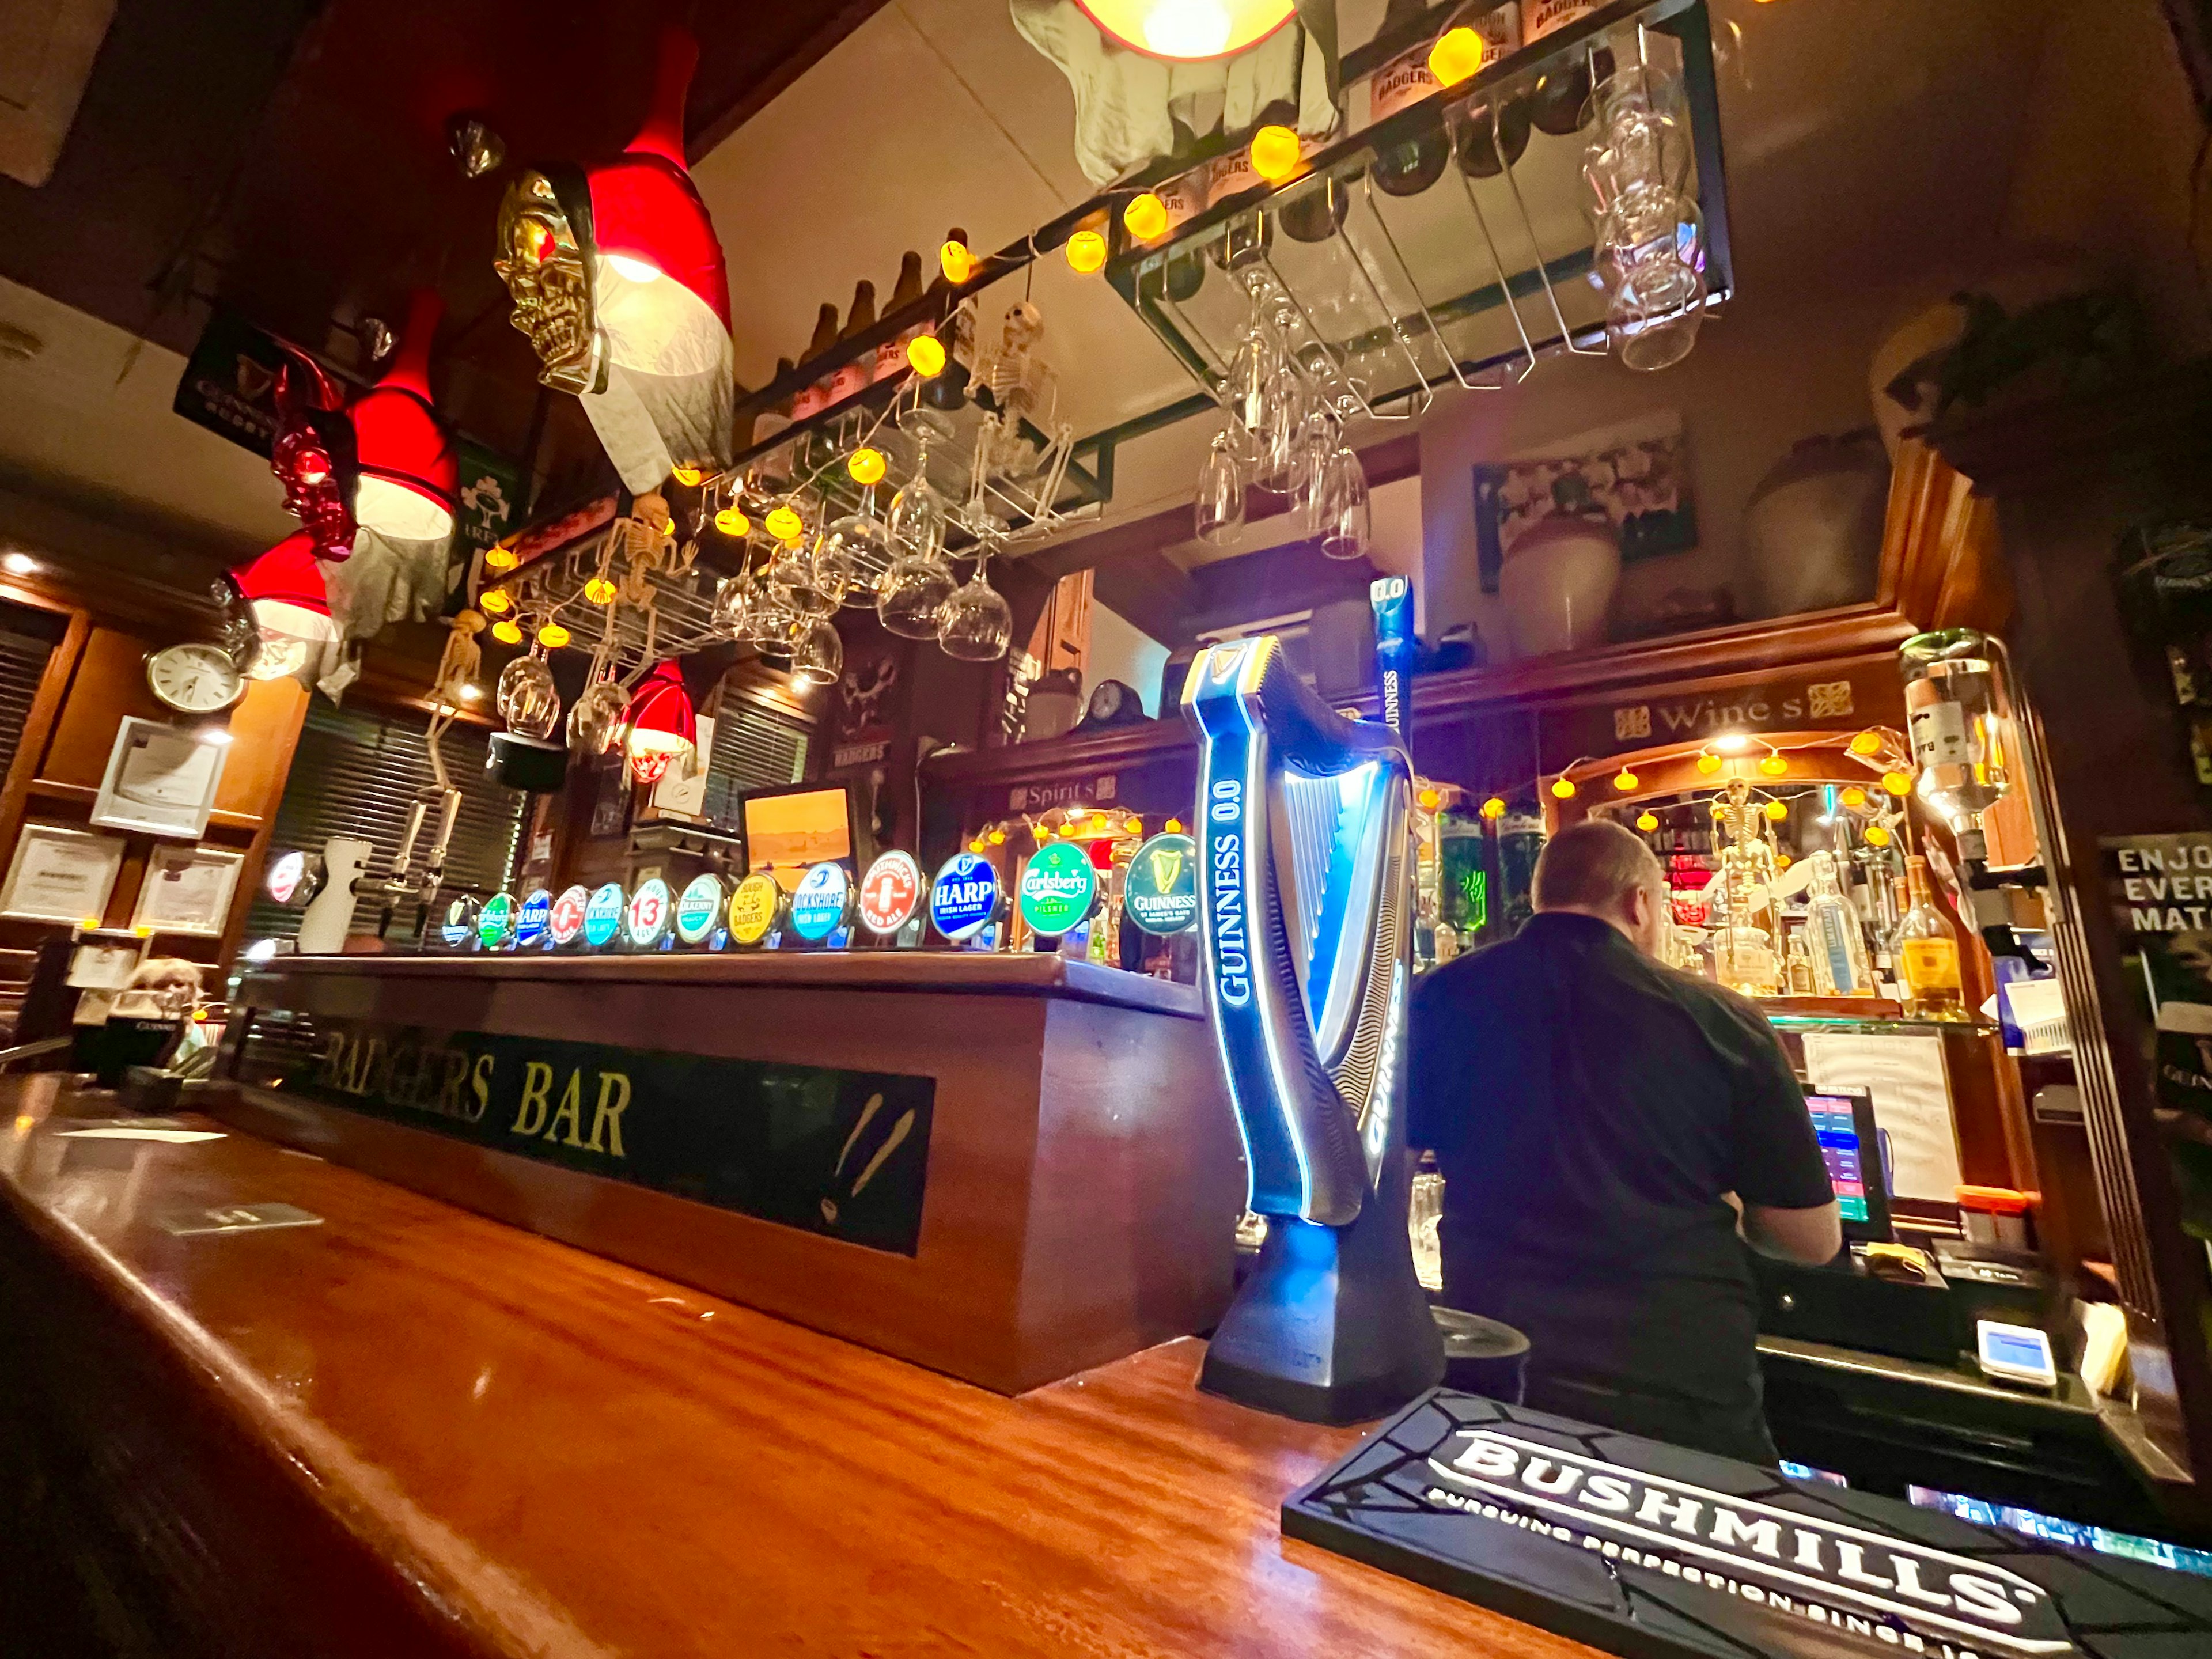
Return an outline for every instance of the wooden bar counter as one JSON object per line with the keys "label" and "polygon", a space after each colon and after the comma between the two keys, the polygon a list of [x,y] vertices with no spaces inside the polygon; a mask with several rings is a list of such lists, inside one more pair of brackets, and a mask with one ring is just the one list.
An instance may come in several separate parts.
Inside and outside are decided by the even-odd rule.
{"label": "wooden bar counter", "polygon": [[[9,1462],[33,1462],[42,1506],[18,1515],[6,1581],[20,1595],[24,1557],[60,1544],[106,1568],[107,1621],[140,1632],[132,1651],[240,1656],[964,1656],[1176,1659],[1212,1655],[1571,1656],[1587,1650],[1279,1535],[1278,1504],[1358,1437],[1262,1416],[1194,1392],[1199,1342],[1173,1343],[1011,1399],[688,1289],[244,1133],[188,1144],[64,1137],[112,1103],[42,1078],[0,1084],[10,1127],[0,1133],[0,1405]],[[312,1212],[318,1224],[236,1233],[177,1234],[179,1216],[274,1202]]]}
{"label": "wooden bar counter", "polygon": [[505,1220],[1011,1395],[1214,1324],[1231,1290],[1234,1228],[1245,1185],[1237,1132],[1196,988],[1041,953],[783,952],[615,956],[320,957],[285,960],[243,983],[222,1089],[205,1103],[233,1124]]}

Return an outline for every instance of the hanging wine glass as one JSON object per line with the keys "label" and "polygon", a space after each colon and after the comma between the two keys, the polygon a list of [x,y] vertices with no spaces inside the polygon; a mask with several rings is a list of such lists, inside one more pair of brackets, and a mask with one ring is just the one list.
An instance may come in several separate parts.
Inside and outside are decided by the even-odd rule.
{"label": "hanging wine glass", "polygon": [[756,580],[744,634],[741,635],[741,641],[765,648],[787,641],[801,617],[782,595],[782,591]]}
{"label": "hanging wine glass", "polygon": [[942,556],[906,553],[893,560],[877,592],[876,602],[878,617],[887,631],[906,638],[933,639],[939,635],[943,606],[956,587],[957,575]]}
{"label": "hanging wine glass", "polygon": [[804,616],[825,616],[835,611],[842,601],[842,592],[832,596],[817,587],[815,567],[802,541],[784,542],[763,574],[763,580],[784,609]]}
{"label": "hanging wine glass", "polygon": [[1328,457],[1322,471],[1319,495],[1322,553],[1332,559],[1348,561],[1365,556],[1371,544],[1371,512],[1369,489],[1363,466],[1355,453],[1347,447],[1340,447]]}
{"label": "hanging wine glass", "polygon": [[814,555],[816,586],[826,593],[834,593],[842,604],[857,608],[873,605],[876,599],[876,583],[891,560],[889,532],[874,513],[875,490],[872,485],[864,490],[859,509],[836,521],[818,544]]}
{"label": "hanging wine glass", "polygon": [[1323,488],[1328,471],[1339,447],[1336,430],[1326,414],[1317,406],[1308,414],[1293,444],[1289,483],[1290,509],[1302,535],[1317,535],[1324,525]]}
{"label": "hanging wine glass", "polygon": [[1195,507],[1195,534],[1200,542],[1219,546],[1231,541],[1244,525],[1247,478],[1245,468],[1237,462],[1229,432],[1216,434],[1200,472]]}
{"label": "hanging wine glass", "polygon": [[511,660],[502,671],[497,685],[496,707],[510,732],[537,741],[548,738],[558,725],[561,713],[560,697],[550,670],[539,647],[533,645],[529,652]]}
{"label": "hanging wine glass", "polygon": [[604,674],[583,690],[570,708],[567,726],[567,738],[570,748],[593,756],[606,752],[619,729],[629,699],[613,677]]}
{"label": "hanging wine glass", "polygon": [[842,641],[835,626],[826,618],[817,617],[804,623],[795,632],[789,648],[791,674],[812,684],[833,684],[842,675],[843,661]]}
{"label": "hanging wine glass", "polygon": [[944,603],[939,635],[939,647],[956,659],[980,662],[996,661],[1006,653],[1013,630],[1011,609],[1006,599],[988,584],[985,574],[989,555],[988,546],[978,555],[970,580],[953,592]]}
{"label": "hanging wine glass", "polygon": [[1289,494],[1297,441],[1310,404],[1304,380],[1286,361],[1271,376],[1267,391],[1260,436],[1261,457],[1255,470],[1254,483],[1273,494]]}
{"label": "hanging wine glass", "polygon": [[722,580],[718,586],[708,626],[719,636],[733,641],[744,639],[750,625],[753,596],[750,577],[742,574]]}
{"label": "hanging wine glass", "polygon": [[913,475],[891,501],[886,526],[894,554],[934,559],[941,553],[946,532],[948,511],[945,497],[933,486],[928,475],[929,452],[938,422],[933,420],[915,422],[916,459]]}
{"label": "hanging wine glass", "polygon": [[1232,457],[1249,465],[1261,460],[1262,452],[1261,432],[1265,425],[1267,391],[1280,361],[1275,341],[1263,325],[1259,304],[1255,299],[1243,336],[1225,374],[1222,392],[1231,419],[1224,434]]}

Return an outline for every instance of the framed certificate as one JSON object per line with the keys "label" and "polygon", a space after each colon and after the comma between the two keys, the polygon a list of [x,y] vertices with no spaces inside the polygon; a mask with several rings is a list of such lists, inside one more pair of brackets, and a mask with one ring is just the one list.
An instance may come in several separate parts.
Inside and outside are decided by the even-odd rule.
{"label": "framed certificate", "polygon": [[124,838],[63,825],[33,822],[24,824],[0,895],[0,916],[64,925],[100,924],[117,878],[125,846]]}
{"label": "framed certificate", "polygon": [[244,857],[242,854],[202,847],[165,845],[154,849],[139,892],[131,925],[161,933],[215,937],[222,932]]}
{"label": "framed certificate", "polygon": [[90,818],[94,826],[195,840],[204,834],[216,797],[227,752],[227,733],[219,741],[205,733],[137,717],[123,719]]}

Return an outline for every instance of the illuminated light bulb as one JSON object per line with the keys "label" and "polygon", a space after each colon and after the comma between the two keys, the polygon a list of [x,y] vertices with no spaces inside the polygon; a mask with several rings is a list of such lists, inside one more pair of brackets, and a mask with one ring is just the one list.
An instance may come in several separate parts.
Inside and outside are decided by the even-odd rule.
{"label": "illuminated light bulb", "polygon": [[863,485],[872,485],[880,481],[886,471],[886,460],[882,452],[872,447],[864,447],[854,451],[847,459],[847,470],[854,481]]}
{"label": "illuminated light bulb", "polygon": [[1864,832],[1864,837],[1868,844],[1877,847],[1885,847],[1890,844],[1893,838],[1890,830],[1885,826],[1877,823],[1868,825]]}
{"label": "illuminated light bulb", "polygon": [[659,268],[646,259],[629,254],[609,254],[607,262],[620,274],[632,282],[645,283],[658,280],[663,274]]}
{"label": "illuminated light bulb", "polygon": [[1226,9],[1216,0],[1178,0],[1153,6],[1142,24],[1146,47],[1165,58],[1185,60],[1200,60],[1221,55],[1229,46],[1233,34],[1233,22]]}
{"label": "illuminated light bulb", "polygon": [[548,623],[539,629],[536,636],[538,643],[550,649],[555,649],[565,647],[571,641],[571,633],[566,627],[556,623]]}
{"label": "illuminated light bulb", "polygon": [[1182,832],[1183,825],[1179,818],[1170,817],[1164,823],[1164,832],[1170,834],[1179,834]]}
{"label": "illuminated light bulb", "polygon": [[1289,128],[1272,124],[1261,128],[1252,137],[1249,148],[1249,158],[1255,172],[1271,184],[1279,184],[1291,176],[1297,170],[1303,156],[1297,135]]}
{"label": "illuminated light bulb", "polygon": [[1718,773],[1722,765],[1720,757],[1711,753],[1700,753],[1696,763],[1697,769],[1701,775],[1711,775]]}
{"label": "illuminated light bulb", "polygon": [[1638,787],[1640,781],[1638,775],[1625,766],[1613,779],[1613,785],[1618,792],[1627,793]]}
{"label": "illuminated light bulb", "polygon": [[1714,738],[1711,745],[1714,750],[1721,754],[1730,754],[1741,752],[1750,745],[1751,738],[1739,732],[1722,734]]}
{"label": "illuminated light bulb", "polygon": [[1503,817],[1507,810],[1507,804],[1502,798],[1493,795],[1484,801],[1479,810],[1480,817],[1493,821]]}
{"label": "illuminated light bulb", "polygon": [[1779,776],[1786,775],[1789,769],[1787,759],[1778,754],[1770,754],[1759,762],[1759,769],[1762,774],[1771,776]]}
{"label": "illuminated light bulb", "polygon": [[695,488],[700,484],[704,474],[696,467],[679,465],[672,469],[671,476],[675,483],[687,488]]}
{"label": "illuminated light bulb", "polygon": [[1064,251],[1067,264],[1077,274],[1086,275],[1093,274],[1102,269],[1107,259],[1108,247],[1105,237],[1095,229],[1083,229],[1075,232],[1068,240]]}
{"label": "illuminated light bulb", "polygon": [[1723,817],[1728,811],[1725,801],[1717,799],[1709,805],[1711,816],[1717,819]]}
{"label": "illuminated light bulb", "polygon": [[1095,835],[1103,835],[1108,830],[1108,820],[1104,812],[1093,813],[1091,821],[1091,832]]}
{"label": "illuminated light bulb", "polygon": [[1794,861],[1789,854],[1778,852],[1775,856],[1775,861],[1778,870],[1787,869]]}
{"label": "illuminated light bulb", "polygon": [[487,568],[499,570],[512,568],[518,563],[518,556],[512,548],[502,544],[498,544],[487,550],[483,557]]}
{"label": "illuminated light bulb", "polygon": [[1006,840],[1006,833],[1001,830],[994,830],[989,833],[988,839],[992,846],[1003,846]]}
{"label": "illuminated light bulb", "polygon": [[765,526],[769,533],[780,541],[789,542],[798,538],[803,531],[803,522],[799,514],[788,505],[775,507],[765,517]]}
{"label": "illuminated light bulb", "polygon": [[1131,236],[1140,241],[1148,241],[1162,234],[1168,228],[1169,216],[1165,202],[1155,192],[1146,191],[1133,198],[1124,208],[1122,220],[1125,228]]}
{"label": "illuminated light bulb", "polygon": [[583,589],[584,597],[591,603],[602,606],[612,604],[617,597],[618,590],[616,583],[606,576],[596,575],[586,581]]}
{"label": "illuminated light bulb", "polygon": [[1865,809],[1867,803],[1867,798],[1864,789],[1854,786],[1845,788],[1840,794],[1841,802],[1845,807],[1855,811]]}
{"label": "illuminated light bulb", "polygon": [[495,587],[484,590],[480,595],[477,603],[479,610],[496,616],[511,609],[512,599],[505,590]]}
{"label": "illuminated light bulb", "polygon": [[1786,803],[1779,800],[1773,800],[1767,803],[1764,810],[1765,817],[1771,822],[1779,823],[1786,821],[1790,814],[1790,810]]}
{"label": "illuminated light bulb", "polygon": [[1427,60],[1428,68],[1440,85],[1449,87],[1472,77],[1483,65],[1486,46],[1482,36],[1474,27],[1463,25],[1447,30],[1431,47]]}
{"label": "illuminated light bulb", "polygon": [[714,517],[714,526],[719,532],[729,538],[739,538],[750,534],[750,522],[743,512],[732,506],[718,510]]}
{"label": "illuminated light bulb", "polygon": [[1126,834],[1134,836],[1141,836],[1143,833],[1143,823],[1140,817],[1130,816],[1125,819],[1124,830]]}
{"label": "illuminated light bulb", "polygon": [[1442,799],[1440,793],[1433,787],[1425,787],[1419,792],[1419,803],[1423,810],[1434,811],[1440,805]]}
{"label": "illuminated light bulb", "polygon": [[979,856],[983,854],[985,850],[985,843],[981,839],[969,842],[969,848],[970,852]]}
{"label": "illuminated light bulb", "polygon": [[923,333],[915,337],[908,345],[906,354],[909,365],[915,373],[925,379],[932,378],[943,371],[946,362],[946,354],[943,343],[933,333]]}
{"label": "illuminated light bulb", "polygon": [[1569,778],[1563,776],[1554,781],[1551,787],[1551,793],[1557,799],[1563,800],[1573,799],[1577,793],[1577,787]]}
{"label": "illuminated light bulb", "polygon": [[495,640],[506,644],[520,644],[523,637],[520,626],[512,619],[504,619],[493,625],[490,631]]}
{"label": "illuminated light bulb", "polygon": [[1883,788],[1893,795],[1901,798],[1910,793],[1913,787],[1913,780],[1910,775],[1899,771],[1886,772],[1881,780]]}
{"label": "illuminated light bulb", "polygon": [[1879,733],[1869,730],[1858,732],[1850,738],[1848,746],[1850,752],[1860,757],[1872,757],[1881,749],[1881,738]]}
{"label": "illuminated light bulb", "polygon": [[947,240],[939,249],[940,270],[948,282],[957,284],[965,283],[975,273],[979,262],[965,243],[957,240]]}
{"label": "illuminated light bulb", "polygon": [[1660,828],[1660,821],[1655,814],[1648,811],[1640,814],[1635,821],[1635,826],[1638,830],[1647,834],[1655,832]]}

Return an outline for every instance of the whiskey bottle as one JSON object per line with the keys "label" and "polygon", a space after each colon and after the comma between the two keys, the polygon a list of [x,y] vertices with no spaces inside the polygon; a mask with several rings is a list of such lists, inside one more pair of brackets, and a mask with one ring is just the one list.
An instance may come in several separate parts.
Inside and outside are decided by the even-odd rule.
{"label": "whiskey bottle", "polygon": [[1954,926],[1935,904],[1929,887],[1927,859],[1916,854],[1907,859],[1909,908],[1899,923],[1899,953],[1905,1013],[1911,1018],[1963,1021],[1966,1018],[1960,946]]}
{"label": "whiskey bottle", "polygon": [[[818,309],[817,324],[800,361],[812,367],[835,346],[838,332],[838,313],[834,302],[825,302]],[[826,372],[796,394],[792,416],[793,422],[803,422],[828,406],[832,377]]]}

